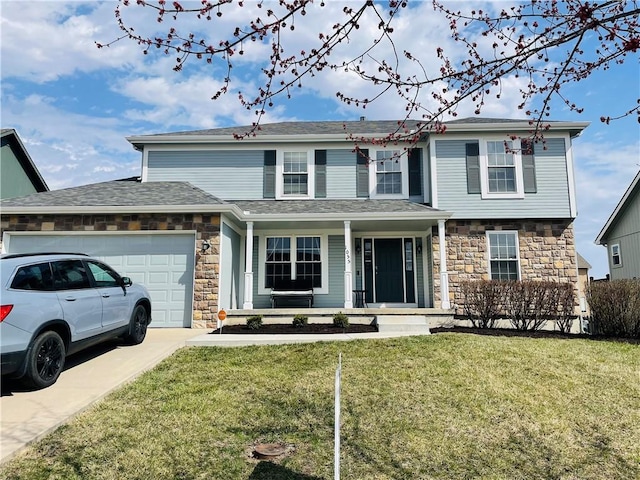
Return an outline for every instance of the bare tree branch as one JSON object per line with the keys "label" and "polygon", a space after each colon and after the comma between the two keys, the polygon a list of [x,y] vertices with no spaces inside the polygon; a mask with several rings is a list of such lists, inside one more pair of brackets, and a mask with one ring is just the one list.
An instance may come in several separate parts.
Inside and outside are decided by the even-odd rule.
{"label": "bare tree branch", "polygon": [[[522,100],[518,107],[530,118],[532,138],[542,137],[555,99],[559,99],[572,111],[582,113],[584,108],[568,96],[565,87],[587,79],[596,71],[608,71],[627,61],[637,62],[640,45],[638,0],[591,2],[581,0],[549,1],[530,0],[495,12],[451,10],[441,0],[433,0],[433,13],[448,24],[450,37],[465,48],[464,58],[452,58],[438,45],[433,52],[419,52],[425,57],[436,57],[441,64],[437,72],[430,71],[415,53],[396,45],[395,24],[401,16],[412,13],[407,0],[345,2],[341,14],[327,33],[307,19],[326,6],[323,0],[281,0],[277,2],[237,0],[202,1],[198,4],[161,0],[119,0],[114,14],[123,35],[107,43],[96,43],[100,49],[125,40],[137,42],[146,56],[155,52],[175,56],[174,71],[181,71],[188,62],[199,60],[224,67],[220,88],[211,94],[214,100],[229,92],[234,81],[233,70],[250,47],[269,45],[269,53],[261,70],[262,78],[255,92],[237,92],[240,106],[257,114],[250,131],[237,133],[238,139],[257,134],[263,116],[279,97],[291,98],[292,91],[303,88],[303,80],[329,72],[346,71],[361,81],[376,86],[377,92],[368,98],[337,91],[335,96],[342,102],[364,108],[391,92],[404,104],[405,116],[394,131],[375,139],[352,138],[356,142],[396,143],[400,141],[416,142],[426,131],[445,131],[444,119],[456,116],[460,105],[471,102],[479,116],[488,101],[500,101],[506,78],[528,79],[519,92]],[[147,8],[161,25],[162,34],[148,35],[137,32],[137,26],[124,19],[124,11]],[[640,119],[640,100],[630,92],[629,107],[623,112],[602,113],[601,120],[606,123],[634,114]],[[305,49],[296,48],[297,24],[302,24],[306,34],[312,26],[317,28],[315,45]],[[240,7],[247,11],[246,19],[228,31],[225,13],[236,13]],[[179,31],[180,22],[195,20],[203,21],[205,34]],[[363,39],[369,43],[345,60],[339,60],[344,46]],[[370,24],[376,24],[377,32],[372,36]]]}

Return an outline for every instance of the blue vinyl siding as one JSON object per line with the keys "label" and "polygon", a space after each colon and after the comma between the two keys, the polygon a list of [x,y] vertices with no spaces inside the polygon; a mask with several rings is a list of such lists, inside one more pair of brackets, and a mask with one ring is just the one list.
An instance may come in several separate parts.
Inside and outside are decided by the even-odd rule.
{"label": "blue vinyl siding", "polygon": [[219,307],[227,309],[234,308],[242,307],[242,300],[239,295],[242,275],[240,271],[240,259],[242,254],[240,244],[240,235],[223,222],[221,232],[222,252],[221,259],[219,295]]}
{"label": "blue vinyl siding", "polygon": [[255,309],[271,308],[270,295],[262,295],[258,294],[258,288],[260,280],[260,275],[264,275],[264,266],[259,265],[259,258],[260,238],[254,235],[253,244],[252,262],[253,266],[253,304]]}
{"label": "blue vinyl siding", "polygon": [[329,293],[325,295],[315,295],[314,300],[314,306],[319,308],[340,307],[344,307],[344,236],[333,235],[328,237],[328,243]]}
{"label": "blue vinyl siding", "polygon": [[356,155],[351,149],[335,149],[333,150],[327,150],[327,173],[327,198],[334,199],[356,198]]}
{"label": "blue vinyl siding", "polygon": [[547,138],[546,150],[536,144],[535,165],[536,171],[537,193],[528,194],[522,199],[482,199],[480,194],[468,194],[466,164],[465,144],[477,139],[461,140],[436,140],[438,208],[454,212],[452,218],[567,218],[571,217],[570,208],[566,159],[563,138]]}
{"label": "blue vinyl siding", "polygon": [[148,169],[147,177],[148,181],[186,181],[201,189],[222,199],[243,200],[254,200],[263,198],[263,172],[264,154],[262,150],[228,150],[224,151],[204,150],[192,151],[150,151],[148,157]]}

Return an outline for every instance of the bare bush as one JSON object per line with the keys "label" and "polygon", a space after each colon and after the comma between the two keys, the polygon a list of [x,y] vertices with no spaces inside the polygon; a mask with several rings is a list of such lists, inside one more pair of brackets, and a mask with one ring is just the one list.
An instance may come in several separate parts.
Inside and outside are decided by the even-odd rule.
{"label": "bare bush", "polygon": [[640,279],[632,280],[615,280],[607,282],[592,282],[587,286],[586,295],[591,311],[591,315],[589,323],[590,333],[597,335],[620,337],[640,338]]}
{"label": "bare bush", "polygon": [[464,316],[469,320],[475,328],[494,328],[497,320],[500,318],[502,311],[502,299],[505,286],[503,282],[484,280],[479,281],[466,281],[461,283],[461,288]]}

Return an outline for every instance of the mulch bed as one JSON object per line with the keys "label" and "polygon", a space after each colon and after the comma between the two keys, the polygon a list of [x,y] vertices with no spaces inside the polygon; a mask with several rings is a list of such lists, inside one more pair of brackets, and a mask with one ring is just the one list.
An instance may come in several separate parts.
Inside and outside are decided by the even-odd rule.
{"label": "mulch bed", "polygon": [[[259,329],[255,330],[250,329],[245,325],[235,325],[223,326],[222,330],[222,334],[299,334],[339,334],[364,333],[377,332],[377,326],[362,324],[351,324],[345,329],[333,326],[333,324],[310,324],[303,326],[295,327],[290,323],[287,324],[264,324]],[[216,329],[211,334],[220,334],[220,330]]]}

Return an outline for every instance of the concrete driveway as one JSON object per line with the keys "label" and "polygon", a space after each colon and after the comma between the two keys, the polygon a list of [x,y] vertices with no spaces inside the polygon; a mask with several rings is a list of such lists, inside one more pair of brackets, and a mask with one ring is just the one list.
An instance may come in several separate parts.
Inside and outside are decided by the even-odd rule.
{"label": "concrete driveway", "polygon": [[125,346],[115,342],[108,342],[72,356],[67,361],[65,369],[55,384],[48,388],[35,391],[26,391],[12,382],[3,381],[0,402],[0,463],[6,461],[30,443],[41,438],[115,389],[153,367],[185,344],[186,340],[202,334],[202,330],[162,328],[149,329],[145,341],[138,346]]}

